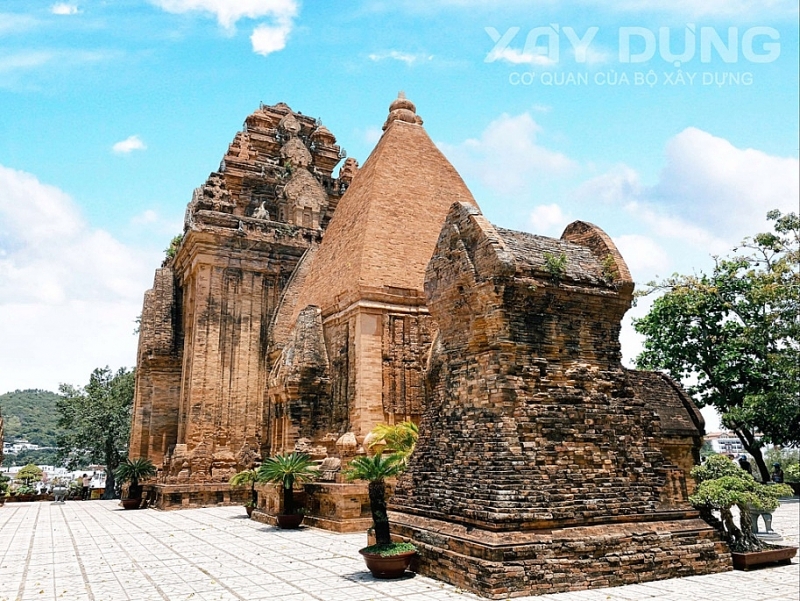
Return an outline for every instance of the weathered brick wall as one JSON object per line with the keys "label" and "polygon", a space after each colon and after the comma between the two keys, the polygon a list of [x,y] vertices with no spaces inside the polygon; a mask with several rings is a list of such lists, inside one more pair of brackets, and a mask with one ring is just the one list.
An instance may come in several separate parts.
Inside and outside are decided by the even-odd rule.
{"label": "weathered brick wall", "polygon": [[167,451],[177,441],[179,395],[183,337],[180,325],[180,295],[175,283],[174,272],[169,266],[156,270],[153,288],[146,292],[140,323],[139,342],[129,455],[134,458],[147,456],[156,465],[160,466]]}
{"label": "weathered brick wall", "polygon": [[[390,504],[393,532],[419,544],[421,571],[494,598],[602,586],[728,569],[726,550],[677,490],[682,474],[664,455],[662,420],[650,401],[637,396],[620,361],[619,335],[621,319],[631,302],[632,282],[619,277],[628,271],[606,237],[597,227],[590,246],[494,228],[473,208],[459,203],[451,209],[426,273],[427,306],[440,328],[428,371],[431,394],[422,423],[419,444]],[[548,257],[563,257],[560,269]]]}
{"label": "weathered brick wall", "polygon": [[430,316],[426,314],[416,315],[389,313],[383,318],[383,410],[389,422],[398,422],[410,419],[418,422],[422,415],[425,392],[424,387],[424,366],[430,351],[432,322]]}

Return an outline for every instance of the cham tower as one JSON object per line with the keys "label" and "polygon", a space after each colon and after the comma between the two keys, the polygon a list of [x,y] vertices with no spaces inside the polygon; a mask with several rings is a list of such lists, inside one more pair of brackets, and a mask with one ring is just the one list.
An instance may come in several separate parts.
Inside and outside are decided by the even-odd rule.
{"label": "cham tower", "polygon": [[[353,456],[368,452],[367,435],[376,424],[411,420],[420,424],[420,444],[398,482],[390,514],[394,535],[418,544],[422,572],[494,598],[561,591],[717,571],[729,565],[727,550],[686,501],[693,488],[688,472],[699,459],[704,423],[692,400],[665,375],[623,369],[619,341],[621,320],[632,301],[633,279],[611,239],[595,225],[577,221],[558,240],[495,227],[484,218],[464,181],[430,139],[412,102],[401,95],[391,103],[379,142],[361,168],[350,158],[332,175],[344,154],[322,123],[280,104],[258,108],[235,136],[217,171],[195,192],[187,208],[183,238],[157,272],[142,311],[129,456],[149,458],[160,467],[152,501],[161,509],[246,502],[250,491],[228,486],[230,475],[277,453],[304,451],[319,463],[319,478],[302,492],[307,524],[338,531],[363,531],[371,525],[367,484],[345,482],[340,471]],[[259,485],[255,518],[269,523],[280,510],[281,496],[273,486]]]}
{"label": "cham tower", "polygon": [[293,112],[287,105],[263,106],[246,118],[243,129],[235,135],[219,167],[193,195],[186,212],[183,237],[174,252],[156,272],[152,289],[146,292],[141,320],[129,456],[150,458],[159,468],[156,504],[163,508],[235,502],[227,482],[232,473],[252,466],[264,454],[264,391],[269,367],[266,354],[272,321],[300,259],[319,241],[358,165],[348,158],[335,179],[331,172],[344,155],[331,132],[315,119]]}

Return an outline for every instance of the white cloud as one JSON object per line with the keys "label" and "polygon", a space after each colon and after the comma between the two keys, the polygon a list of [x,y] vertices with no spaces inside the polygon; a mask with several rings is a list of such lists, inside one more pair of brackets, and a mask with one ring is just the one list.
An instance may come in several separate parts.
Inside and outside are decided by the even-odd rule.
{"label": "white cloud", "polygon": [[557,62],[546,55],[541,54],[527,53],[521,50],[508,47],[500,49],[492,50],[486,58],[486,62],[502,61],[514,64],[528,64],[540,66],[552,66]]}
{"label": "white cloud", "polygon": [[800,196],[800,163],[797,159],[772,156],[758,150],[737,148],[727,140],[690,127],[669,140],[665,148],[666,164],[654,186],[643,186],[636,171],[625,165],[616,166],[608,172],[585,183],[579,188],[579,196],[589,201],[602,201],[623,206],[627,212],[662,237],[689,242],[712,253],[725,253],[744,237],[769,229],[765,214],[775,207],[785,212],[796,210]]}
{"label": "white cloud", "polygon": [[115,143],[112,147],[113,152],[120,154],[128,154],[135,150],[146,150],[147,147],[138,135],[132,135],[126,139]]}
{"label": "white cloud", "polygon": [[92,369],[108,364],[113,366],[132,365],[135,361],[134,318],[141,312],[142,294],[152,283],[152,267],[159,259],[155,253],[145,253],[124,245],[103,230],[93,229],[84,221],[72,199],[58,188],[41,183],[34,175],[0,166],[0,329],[0,391],[31,387],[55,389],[59,382],[85,383]]}
{"label": "white cloud", "polygon": [[665,271],[670,267],[670,258],[665,250],[652,238],[637,234],[627,234],[612,238],[615,244],[625,260],[634,281],[642,283],[650,280],[654,274],[666,275]]}
{"label": "white cloud", "polygon": [[150,224],[158,222],[159,218],[157,212],[151,209],[147,209],[142,213],[132,218],[132,223],[137,225],[146,224]]}
{"label": "white cloud", "polygon": [[778,208],[785,212],[797,209],[800,192],[800,163],[797,159],[772,156],[758,150],[737,148],[727,140],[690,127],[670,140],[666,148],[666,165],[656,186],[649,193],[655,201],[680,213],[689,221],[734,235],[736,243],[741,237],[754,233],[752,228],[766,226],[765,215],[769,209]]}
{"label": "white cloud", "polygon": [[79,11],[77,6],[72,4],[64,3],[56,3],[50,9],[52,14],[59,15],[70,15],[77,14]]}
{"label": "white cloud", "polygon": [[256,53],[265,56],[271,53],[284,49],[289,35],[292,29],[292,25],[291,20],[274,25],[270,25],[262,24],[255,28],[250,38],[253,50]]}
{"label": "white cloud", "polygon": [[369,54],[368,58],[374,62],[377,62],[385,60],[394,60],[402,62],[410,66],[418,62],[429,61],[433,59],[433,55],[428,55],[423,53],[415,54],[393,50]]}
{"label": "white cloud", "polygon": [[38,20],[29,15],[10,13],[4,13],[0,12],[0,36],[10,33],[19,33],[33,28],[40,24]]}
{"label": "white cloud", "polygon": [[576,166],[574,162],[561,153],[546,148],[537,142],[537,137],[542,130],[528,112],[514,116],[504,114],[490,123],[482,133],[480,139],[469,139],[458,145],[440,144],[441,150],[462,174],[475,175],[486,185],[502,194],[514,195],[528,192],[537,178],[544,174],[552,178],[572,172]]}
{"label": "white cloud", "polygon": [[55,56],[52,52],[46,51],[27,51],[19,53],[10,54],[0,57],[0,73],[6,73],[14,71],[36,68],[44,65],[52,60]]}
{"label": "white cloud", "polygon": [[268,19],[268,22],[262,23],[255,27],[250,37],[253,52],[265,56],[285,48],[288,38],[294,26],[294,21],[299,11],[299,2],[295,0],[149,0],[155,5],[170,13],[183,13],[197,11],[210,13],[216,16],[218,23],[227,30],[233,31],[237,22],[242,19]]}
{"label": "white cloud", "polygon": [[553,237],[560,237],[565,227],[573,220],[564,213],[558,204],[551,204],[549,205],[540,205],[534,208],[530,215],[530,225],[532,233]]}
{"label": "white cloud", "polygon": [[237,21],[244,18],[255,19],[266,17],[277,20],[292,20],[298,13],[298,4],[296,0],[151,0],[152,3],[168,12],[175,13],[182,13],[194,11],[208,12],[215,15],[220,25],[228,29],[234,27]]}

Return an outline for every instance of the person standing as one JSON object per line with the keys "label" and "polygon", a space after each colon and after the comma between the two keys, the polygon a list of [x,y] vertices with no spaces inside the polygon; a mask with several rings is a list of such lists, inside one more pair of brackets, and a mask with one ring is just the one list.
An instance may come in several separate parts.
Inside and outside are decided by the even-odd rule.
{"label": "person standing", "polygon": [[784,483],[784,473],[781,467],[780,463],[773,463],[773,470],[772,474],[771,479],[773,483]]}
{"label": "person standing", "polygon": [[88,500],[90,493],[90,483],[91,481],[88,475],[84,473],[81,478],[82,490],[82,494],[81,496],[82,500]]}
{"label": "person standing", "polygon": [[738,461],[740,468],[746,472],[752,475],[752,467],[750,463],[745,455],[740,455]]}

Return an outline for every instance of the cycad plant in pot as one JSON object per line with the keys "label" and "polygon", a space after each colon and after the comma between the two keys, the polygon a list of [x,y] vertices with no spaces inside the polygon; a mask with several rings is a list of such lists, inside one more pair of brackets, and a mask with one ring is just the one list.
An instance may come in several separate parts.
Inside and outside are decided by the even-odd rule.
{"label": "cycad plant in pot", "polygon": [[418,426],[410,421],[404,421],[393,425],[379,424],[372,429],[369,434],[369,448],[379,453],[387,452],[396,456],[401,464],[401,469],[404,469],[410,456],[414,451],[419,435]]}
{"label": "cycad plant in pot", "polygon": [[316,478],[317,472],[309,455],[302,453],[294,452],[287,455],[277,455],[264,461],[257,471],[257,478],[259,482],[272,483],[282,489],[283,499],[283,512],[276,516],[279,528],[297,528],[303,520],[302,508],[296,508],[294,497],[294,485],[310,482]]}
{"label": "cycad plant in pot", "polygon": [[[778,547],[764,543],[753,533],[751,511],[770,512],[779,506],[778,497],[791,496],[791,489],[784,484],[761,484],[724,455],[711,455],[704,464],[692,469],[691,474],[698,483],[697,489],[689,499],[707,521],[718,530],[731,549],[735,568],[745,569],[755,565],[789,559],[796,554],[797,547]],[[731,509],[735,505],[739,511],[739,526],[735,523]],[[712,516],[712,510],[720,511],[721,521]]]}
{"label": "cycad plant in pot", "polygon": [[157,470],[153,463],[148,459],[140,457],[132,460],[127,457],[114,472],[117,482],[121,484],[129,483],[127,498],[122,499],[122,504],[125,509],[137,509],[141,504],[143,488],[140,481],[156,476]]}
{"label": "cycad plant in pot", "polygon": [[386,502],[386,479],[397,475],[404,467],[402,455],[393,454],[384,457],[380,452],[372,456],[360,456],[351,461],[345,473],[347,480],[362,480],[368,482],[370,505],[376,541],[374,545],[360,549],[359,553],[364,557],[368,568],[376,578],[396,578],[404,574],[417,550],[412,543],[393,543],[391,539]]}
{"label": "cycad plant in pot", "polygon": [[248,517],[251,516],[253,510],[257,504],[257,494],[255,490],[255,483],[258,482],[258,474],[256,469],[246,469],[235,474],[230,478],[229,483],[232,486],[243,486],[249,484],[251,491],[251,498],[249,502],[245,504]]}

